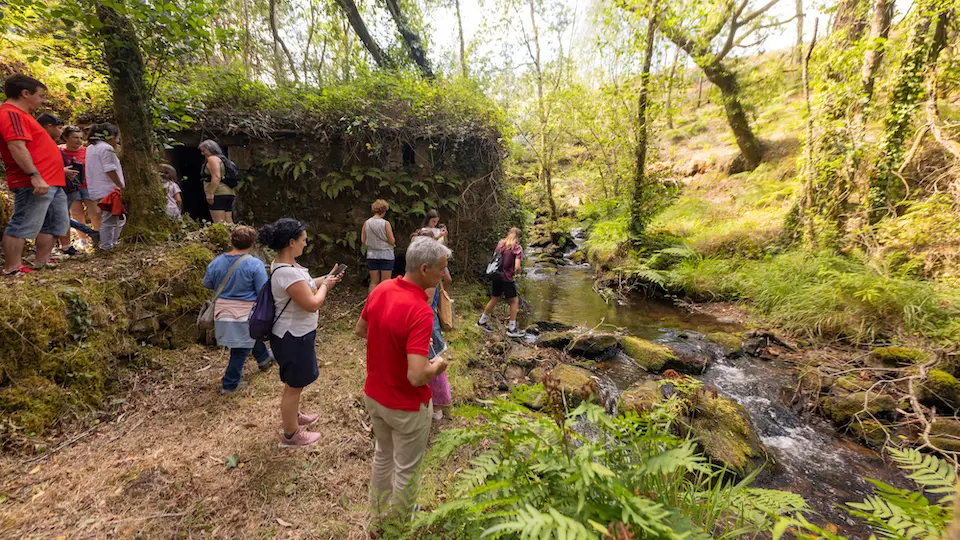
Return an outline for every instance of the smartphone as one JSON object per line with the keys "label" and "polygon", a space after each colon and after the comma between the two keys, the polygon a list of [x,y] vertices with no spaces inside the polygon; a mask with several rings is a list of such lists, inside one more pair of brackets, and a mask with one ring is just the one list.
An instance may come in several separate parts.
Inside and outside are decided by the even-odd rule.
{"label": "smartphone", "polygon": [[330,276],[342,277],[345,273],[348,267],[346,264],[338,264],[337,269],[335,273],[327,274]]}

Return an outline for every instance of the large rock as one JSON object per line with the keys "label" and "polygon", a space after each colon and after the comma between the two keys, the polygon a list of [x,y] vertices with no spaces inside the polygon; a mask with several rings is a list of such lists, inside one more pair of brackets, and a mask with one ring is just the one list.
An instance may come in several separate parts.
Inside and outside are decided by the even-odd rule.
{"label": "large rock", "polygon": [[730,356],[740,355],[743,351],[741,338],[737,335],[725,332],[715,332],[707,334],[708,339],[723,349],[725,355]]}
{"label": "large rock", "polygon": [[907,366],[924,363],[930,358],[928,353],[920,349],[900,346],[891,346],[889,347],[882,347],[874,349],[870,354],[871,359],[888,366],[894,367]]}
{"label": "large rock", "polygon": [[[862,391],[851,393],[837,389],[838,392],[821,399],[821,406],[828,417],[838,426],[845,426],[851,422],[857,414],[864,410],[875,417],[883,419],[892,419],[896,413],[897,403],[891,396],[875,392],[871,392],[867,401],[866,410],[864,406],[864,400],[867,393]],[[870,418],[864,415],[864,419]]]}
{"label": "large rock", "polygon": [[620,340],[618,335],[606,333],[588,333],[579,335],[575,338],[570,346],[570,353],[588,358],[600,356],[609,349],[616,346]]}
{"label": "large rock", "polygon": [[703,392],[695,404],[693,414],[689,422],[689,431],[703,447],[705,454],[715,462],[725,465],[731,470],[742,476],[750,473],[766,461],[766,455],[748,413],[744,407],[729,399]]}
{"label": "large rock", "polygon": [[722,354],[718,347],[706,340],[703,334],[695,332],[682,332],[662,344],[673,353],[674,358],[667,360],[664,365],[663,369],[671,369],[678,372],[693,375],[702,374],[714,359]]}
{"label": "large rock", "polygon": [[515,365],[527,370],[536,366],[539,360],[537,350],[529,346],[514,344],[506,354],[505,361],[509,364]]}
{"label": "large rock", "polygon": [[662,370],[667,362],[676,360],[676,356],[667,347],[653,342],[630,336],[626,336],[621,339],[621,347],[626,355],[633,359],[638,365],[651,372],[658,372]]}
{"label": "large rock", "polygon": [[656,404],[660,402],[661,395],[657,381],[644,381],[636,383],[627,389],[621,394],[618,406],[619,412],[626,412],[631,411],[641,413],[651,410]]}
{"label": "large rock", "polygon": [[942,418],[937,418],[931,426],[930,435],[930,442],[940,449],[945,451],[960,452],[960,421],[952,419]]}
{"label": "large rock", "polygon": [[597,393],[597,386],[591,374],[588,370],[567,364],[560,364],[551,371],[548,376],[559,390],[563,392],[566,402],[570,406],[575,406],[590,395]]}
{"label": "large rock", "polygon": [[954,411],[960,407],[960,382],[952,375],[944,371],[937,369],[932,369],[927,374],[921,385],[920,399],[926,405]]}
{"label": "large rock", "polygon": [[571,332],[549,331],[539,335],[535,342],[538,347],[544,347],[562,349],[568,346],[573,339],[573,335]]}

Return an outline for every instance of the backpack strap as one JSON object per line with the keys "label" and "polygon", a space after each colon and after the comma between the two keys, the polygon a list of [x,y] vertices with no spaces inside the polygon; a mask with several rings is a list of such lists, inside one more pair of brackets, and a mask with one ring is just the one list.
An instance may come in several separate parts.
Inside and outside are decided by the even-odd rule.
{"label": "backpack strap", "polygon": [[[274,319],[273,324],[276,324],[280,317],[289,305],[293,298],[288,298],[288,300],[280,312]],[[275,269],[271,271],[271,275],[270,276],[268,285],[272,287],[272,277],[275,272],[281,268],[285,267],[289,267],[293,268],[293,265],[282,265],[284,266],[279,266]]]}
{"label": "backpack strap", "polygon": [[245,254],[236,260],[229,269],[227,273],[219,285],[213,297],[214,301],[218,299],[222,292],[227,282],[241,262],[252,256],[248,254]]}

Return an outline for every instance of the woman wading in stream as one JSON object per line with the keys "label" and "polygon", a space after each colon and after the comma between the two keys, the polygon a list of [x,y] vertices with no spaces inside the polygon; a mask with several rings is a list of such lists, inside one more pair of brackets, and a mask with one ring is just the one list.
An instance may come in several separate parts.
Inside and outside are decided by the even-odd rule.
{"label": "woman wading in stream", "polygon": [[487,322],[489,317],[500,298],[504,297],[508,302],[510,311],[507,337],[522,337],[526,334],[518,330],[516,324],[519,301],[515,280],[515,274],[520,271],[523,252],[520,242],[521,238],[520,228],[512,227],[506,237],[500,240],[495,250],[495,255],[500,254],[500,261],[499,272],[493,276],[492,283],[491,298],[485,307],[477,324],[485,333],[491,333],[492,331]]}
{"label": "woman wading in stream", "polygon": [[318,414],[303,414],[299,409],[301,391],[319,377],[315,346],[318,318],[318,311],[323,304],[328,292],[339,280],[335,267],[327,276],[311,278],[306,268],[297,264],[296,258],[302,255],[307,243],[306,227],[298,220],[282,218],[276,222],[260,228],[260,242],[274,250],[276,254],[271,270],[270,284],[275,303],[276,317],[270,338],[271,348],[278,364],[281,380],[284,384],[281,400],[282,431],[279,444],[280,448],[314,445],[321,437],[321,433],[309,432],[306,428],[318,420]]}

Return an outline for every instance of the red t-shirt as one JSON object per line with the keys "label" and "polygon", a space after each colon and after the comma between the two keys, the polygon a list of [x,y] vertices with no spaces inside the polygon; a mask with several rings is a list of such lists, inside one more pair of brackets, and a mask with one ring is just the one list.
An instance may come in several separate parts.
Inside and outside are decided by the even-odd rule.
{"label": "red t-shirt", "polygon": [[28,172],[34,171],[23,171],[14,160],[7,143],[11,141],[20,140],[24,141],[35,166],[49,186],[65,187],[66,183],[62,155],[57,145],[50,136],[29,113],[5,101],[0,107],[0,155],[6,168],[6,180],[10,189],[32,186]]}
{"label": "red t-shirt", "polygon": [[522,260],[523,256],[523,251],[521,245],[516,245],[510,249],[506,249],[504,240],[500,240],[495,251],[502,252],[501,266],[505,282],[515,282],[516,262],[518,259]]}
{"label": "red t-shirt", "polygon": [[407,378],[407,354],[427,356],[433,327],[434,314],[427,301],[426,293],[418,286],[399,277],[379,284],[369,296],[360,318],[368,323],[367,338],[367,378],[365,384],[365,394],[389,409],[417,412],[422,404],[427,404],[431,398],[430,386],[413,387]]}
{"label": "red t-shirt", "polygon": [[[79,163],[80,165],[85,167],[86,151],[86,146],[81,146],[75,150],[69,150],[65,144],[61,144],[59,147],[69,162],[75,161]],[[82,189],[87,188],[86,178],[83,174],[83,183],[78,187]]]}

